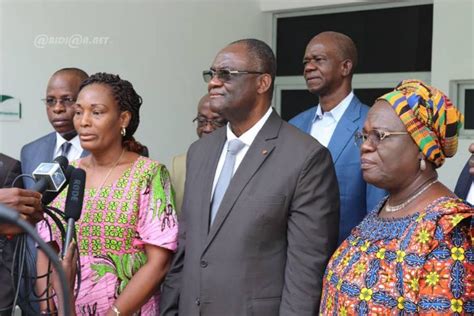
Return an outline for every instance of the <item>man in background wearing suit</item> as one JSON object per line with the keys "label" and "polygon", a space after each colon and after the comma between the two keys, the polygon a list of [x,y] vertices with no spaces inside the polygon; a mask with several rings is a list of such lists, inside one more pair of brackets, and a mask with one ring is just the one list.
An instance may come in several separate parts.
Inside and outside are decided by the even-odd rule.
{"label": "man in background wearing suit", "polygon": [[354,141],[355,132],[362,129],[369,109],[367,105],[361,103],[352,90],[352,78],[357,62],[357,50],[353,41],[346,35],[334,32],[324,32],[315,36],[307,46],[303,60],[305,80],[309,91],[319,96],[319,105],[315,106],[293,118],[289,122],[315,138],[330,151],[334,162],[339,186],[341,206],[341,213],[338,244],[345,240],[352,229],[364,218],[368,211],[372,210],[386,194],[383,190],[367,184],[363,179],[360,166],[360,152]]}
{"label": "man in background wearing suit", "polygon": [[474,206],[474,142],[469,146],[469,150],[472,155],[464,167],[458,179],[455,189],[455,194],[459,197],[466,200]]}
{"label": "man in background wearing suit", "polygon": [[195,142],[188,150],[185,192],[180,224],[179,247],[163,287],[161,310],[162,315],[224,315],[314,315],[318,312],[323,276],[328,259],[336,247],[339,219],[339,197],[334,169],[329,151],[312,138],[282,120],[271,107],[276,66],[275,57],[270,47],[261,40],[248,39],[233,42],[218,53],[210,70],[202,72],[209,89],[211,109],[228,120],[227,127],[219,129]]}
{"label": "man in background wearing suit", "polygon": [[[32,214],[41,212],[41,193],[19,189],[22,185],[21,179],[14,182],[15,178],[21,173],[21,169],[20,162],[12,158],[0,153],[0,203],[5,205],[22,213],[22,218],[28,220]],[[15,240],[11,235],[20,232],[19,228],[10,224],[2,224],[0,218],[0,316],[10,316],[14,299],[14,292],[13,281],[11,275],[11,269],[13,261],[13,255],[15,244]],[[12,188],[13,184],[17,188]]]}
{"label": "man in background wearing suit", "polygon": [[[24,146],[21,151],[21,155],[22,173],[30,175],[40,163],[52,161],[57,156],[62,155],[67,157],[69,161],[75,160],[88,154],[81,148],[79,139],[73,125],[74,107],[80,85],[88,76],[84,71],[76,68],[64,68],[55,72],[49,80],[46,93],[46,98],[43,100],[45,104],[48,118],[55,131],[44,136]],[[35,183],[26,177],[24,183],[26,188],[29,188]]]}
{"label": "man in background wearing suit", "polygon": [[[197,109],[197,116],[193,120],[193,122],[197,122],[196,132],[199,138],[204,136],[225,125],[228,122],[217,113],[210,110],[209,95],[205,94],[199,101]],[[182,206],[186,169],[186,153],[173,157],[170,172],[171,181],[175,191],[176,203],[176,208],[179,212]]]}
{"label": "man in background wearing suit", "polygon": [[[48,118],[55,131],[48,134],[24,146],[21,151],[21,159],[22,173],[31,175],[38,165],[43,162],[50,162],[56,157],[61,155],[67,157],[70,162],[89,154],[81,148],[79,139],[73,125],[74,106],[81,83],[89,76],[83,70],[76,68],[64,68],[55,72],[49,80],[44,101]],[[28,250],[31,254],[26,263],[29,274],[36,273],[36,246],[32,239],[28,238]],[[35,315],[40,313],[37,302],[30,304],[21,304],[22,311],[28,315]],[[35,182],[28,178],[24,178],[24,184],[25,188],[31,188]],[[32,301],[36,299],[33,294],[29,296]]]}

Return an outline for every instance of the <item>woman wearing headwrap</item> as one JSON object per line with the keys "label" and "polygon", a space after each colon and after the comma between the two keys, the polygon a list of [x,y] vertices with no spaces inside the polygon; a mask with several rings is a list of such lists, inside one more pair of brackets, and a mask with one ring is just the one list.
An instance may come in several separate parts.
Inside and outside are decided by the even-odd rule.
{"label": "woman wearing headwrap", "polygon": [[362,132],[356,135],[356,139],[361,146],[361,166],[365,181],[386,190],[389,194],[351,233],[332,256],[325,273],[321,306],[321,315],[378,315],[423,314],[437,315],[474,313],[474,252],[472,243],[474,232],[472,221],[474,209],[463,201],[437,180],[436,169],[444,163],[445,157],[453,157],[457,148],[458,130],[462,123],[462,116],[442,92],[417,80],[407,80],[402,82],[391,92],[379,98],[370,110]]}

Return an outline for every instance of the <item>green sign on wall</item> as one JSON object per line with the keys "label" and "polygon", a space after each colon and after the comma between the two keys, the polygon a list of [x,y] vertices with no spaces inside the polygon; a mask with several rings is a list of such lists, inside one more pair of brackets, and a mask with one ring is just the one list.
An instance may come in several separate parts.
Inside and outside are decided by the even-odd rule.
{"label": "green sign on wall", "polygon": [[21,119],[21,101],[18,99],[14,97],[7,95],[1,95],[0,93],[0,121],[15,121]]}

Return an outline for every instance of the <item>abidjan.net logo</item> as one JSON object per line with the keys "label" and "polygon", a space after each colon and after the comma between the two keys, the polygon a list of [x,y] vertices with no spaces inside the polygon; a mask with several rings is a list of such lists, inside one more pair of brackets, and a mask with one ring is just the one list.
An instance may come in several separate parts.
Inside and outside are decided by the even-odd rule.
{"label": "abidjan.net logo", "polygon": [[10,121],[19,120],[21,117],[21,102],[19,99],[12,96],[0,94],[0,121]]}

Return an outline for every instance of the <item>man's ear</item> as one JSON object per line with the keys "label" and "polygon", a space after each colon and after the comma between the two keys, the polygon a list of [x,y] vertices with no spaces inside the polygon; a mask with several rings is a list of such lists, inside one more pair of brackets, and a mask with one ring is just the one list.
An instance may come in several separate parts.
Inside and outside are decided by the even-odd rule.
{"label": "man's ear", "polygon": [[345,59],[341,64],[341,68],[342,74],[344,77],[348,76],[352,73],[353,65],[352,61],[349,59]]}
{"label": "man's ear", "polygon": [[272,83],[272,79],[270,75],[271,74],[263,74],[259,76],[258,83],[257,93],[259,94],[263,94],[267,92],[269,90]]}

